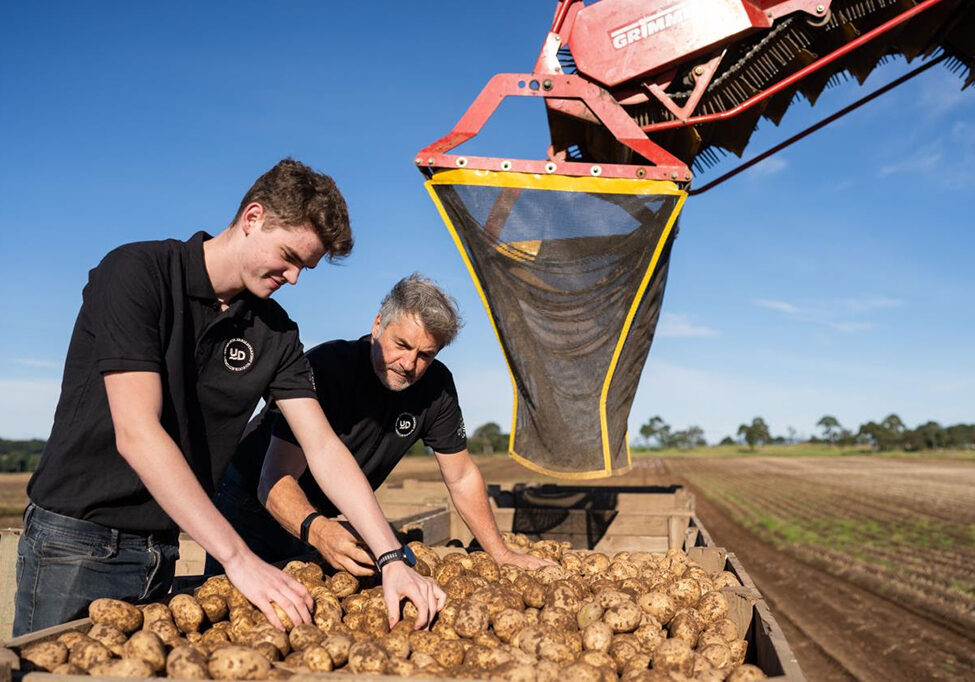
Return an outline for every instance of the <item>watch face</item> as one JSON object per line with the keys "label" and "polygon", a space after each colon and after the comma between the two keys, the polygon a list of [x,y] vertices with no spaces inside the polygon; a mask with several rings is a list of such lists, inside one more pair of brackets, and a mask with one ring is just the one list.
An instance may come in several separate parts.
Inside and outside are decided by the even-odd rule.
{"label": "watch face", "polygon": [[411,548],[405,545],[402,548],[404,559],[404,561],[408,567],[415,567],[417,560],[415,555]]}

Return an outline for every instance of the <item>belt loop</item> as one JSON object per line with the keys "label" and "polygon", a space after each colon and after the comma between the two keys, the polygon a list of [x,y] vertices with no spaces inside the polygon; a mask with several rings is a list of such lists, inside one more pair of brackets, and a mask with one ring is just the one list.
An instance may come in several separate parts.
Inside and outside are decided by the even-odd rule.
{"label": "belt loop", "polygon": [[23,528],[27,527],[29,523],[34,510],[36,508],[36,504],[32,500],[28,500],[28,503],[25,508],[22,517],[22,524]]}
{"label": "belt loop", "polygon": [[110,528],[110,543],[109,547],[113,552],[117,552],[119,548],[120,542],[120,531],[114,528]]}

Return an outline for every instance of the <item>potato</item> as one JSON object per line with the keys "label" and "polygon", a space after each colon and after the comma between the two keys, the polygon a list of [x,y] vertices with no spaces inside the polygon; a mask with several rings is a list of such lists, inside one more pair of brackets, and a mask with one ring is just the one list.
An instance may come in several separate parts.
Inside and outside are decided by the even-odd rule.
{"label": "potato", "polygon": [[485,605],[471,600],[467,600],[460,605],[452,628],[462,637],[470,638],[487,629],[489,621],[489,611]]}
{"label": "potato", "polygon": [[608,651],[613,635],[613,629],[606,623],[601,621],[597,621],[590,624],[583,630],[582,635],[583,646],[586,651],[597,651],[604,652]]}
{"label": "potato", "polygon": [[330,632],[336,625],[341,623],[343,615],[342,608],[334,595],[330,595],[320,597],[316,596],[313,614],[313,621],[316,627],[325,632]]}
{"label": "potato", "polygon": [[100,642],[106,646],[115,656],[120,657],[123,655],[123,647],[128,637],[120,630],[114,626],[103,623],[95,623],[88,632],[88,637]]}
{"label": "potato", "polygon": [[606,555],[599,553],[594,553],[585,557],[582,562],[581,571],[584,576],[594,577],[603,575],[609,567],[610,561]]}
{"label": "potato", "polygon": [[578,626],[576,618],[574,613],[557,607],[544,607],[539,614],[539,622],[544,625],[547,625],[561,631],[572,631],[577,630]]}
{"label": "potato", "polygon": [[153,632],[143,630],[133,634],[124,646],[124,654],[126,658],[136,658],[144,661],[149,665],[153,672],[157,672],[165,668],[167,660],[166,649],[161,639]]}
{"label": "potato", "polygon": [[490,670],[498,666],[511,660],[511,655],[502,649],[475,645],[469,648],[464,655],[464,664],[472,667],[486,670]]}
{"label": "potato", "polygon": [[139,606],[143,613],[143,629],[150,622],[161,619],[172,621],[173,617],[172,613],[167,605],[162,603],[155,602]]}
{"label": "potato", "polygon": [[601,589],[595,592],[595,600],[602,608],[606,609],[617,604],[628,601],[632,601],[630,595],[614,588],[608,588],[606,589]]}
{"label": "potato", "polygon": [[317,645],[312,645],[302,651],[302,663],[313,672],[331,672],[334,668],[334,663],[328,652],[324,647]]}
{"label": "potato", "polygon": [[717,590],[728,587],[740,587],[741,583],[733,573],[726,571],[722,571],[712,576],[712,580],[715,588]]}
{"label": "potato", "polygon": [[618,603],[607,608],[603,615],[602,620],[612,628],[614,633],[625,633],[634,631],[640,624],[642,612],[640,608],[634,602],[626,600]]}
{"label": "potato", "polygon": [[491,678],[501,680],[508,682],[536,682],[536,672],[534,666],[528,663],[520,663],[514,660],[510,660],[495,667],[491,671]]}
{"label": "potato", "polygon": [[662,624],[668,624],[675,614],[677,609],[677,605],[671,596],[662,590],[654,590],[641,596],[637,601],[638,606],[646,613],[652,616]]}
{"label": "potato", "polygon": [[627,559],[615,559],[610,564],[606,571],[606,575],[612,580],[619,581],[630,578],[634,578],[640,575],[640,570]]}
{"label": "potato", "polygon": [[[575,662],[563,668],[560,674],[567,680],[571,680],[581,682],[603,682],[607,680],[603,672],[599,669],[584,662]],[[615,671],[612,671],[610,680],[616,680],[616,676]]]}
{"label": "potato", "polygon": [[93,623],[105,623],[113,626],[127,634],[131,633],[141,628],[143,624],[143,613],[136,606],[120,600],[101,598],[92,601],[89,607],[89,616]]}
{"label": "potato", "polygon": [[668,674],[672,672],[690,676],[693,670],[693,653],[690,646],[685,641],[678,639],[667,639],[660,643],[653,654],[652,662],[654,669]]}
{"label": "potato", "polygon": [[522,585],[520,588],[522,598],[525,606],[535,608],[542,608],[545,604],[545,588],[540,582],[526,575]]}
{"label": "potato", "polygon": [[677,613],[668,626],[670,637],[683,640],[692,648],[696,646],[701,630],[700,622],[698,617],[694,612],[688,611]]}
{"label": "potato", "polygon": [[408,659],[411,650],[408,633],[394,630],[380,639],[380,643],[390,659]]}
{"label": "potato", "polygon": [[356,592],[359,587],[359,580],[345,571],[339,571],[333,575],[329,583],[329,589],[336,597],[341,598],[348,596]]}
{"label": "potato", "polygon": [[655,620],[648,616],[652,622],[637,628],[633,633],[634,636],[642,650],[648,653],[652,653],[663,639],[667,636],[660,626]]}
{"label": "potato", "polygon": [[700,656],[708,660],[714,668],[726,668],[732,664],[732,656],[729,647],[724,644],[712,644],[699,648],[698,652]]}
{"label": "potato", "polygon": [[560,675],[561,669],[559,665],[551,661],[543,660],[535,664],[536,682],[560,682]]}
{"label": "potato", "polygon": [[325,633],[314,625],[310,624],[300,624],[291,630],[288,635],[289,643],[292,649],[300,651],[320,643],[325,637]]}
{"label": "potato", "polygon": [[707,631],[717,633],[727,642],[732,642],[739,639],[739,635],[737,626],[733,620],[726,618],[720,618],[714,621],[708,626]]}
{"label": "potato", "polygon": [[433,653],[434,659],[441,665],[447,668],[462,664],[465,659],[465,648],[460,640],[443,640]]}
{"label": "potato", "polygon": [[329,634],[322,645],[330,655],[335,666],[342,667],[347,663],[350,649],[353,643],[351,638],[343,634],[336,632]]}
{"label": "potato", "polygon": [[575,657],[570,647],[562,642],[545,637],[540,641],[538,648],[538,657],[541,659],[551,661],[563,666],[572,662]]}
{"label": "potato", "polygon": [[388,658],[387,654],[378,644],[367,642],[353,644],[348,653],[349,668],[351,672],[361,674],[383,674],[386,670]]}
{"label": "potato", "polygon": [[692,607],[697,604],[701,596],[701,592],[700,587],[696,581],[688,578],[684,578],[677,581],[666,587],[666,591],[678,607]]}
{"label": "potato", "polygon": [[62,642],[49,640],[28,645],[22,648],[19,656],[24,660],[28,661],[38,668],[48,671],[52,671],[67,661],[69,653],[68,647]]}
{"label": "potato", "polygon": [[390,675],[394,675],[402,677],[408,677],[414,674],[416,667],[414,663],[406,659],[391,658],[387,664],[386,674]]}
{"label": "potato", "polygon": [[551,584],[545,595],[545,606],[557,607],[572,612],[577,612],[581,605],[581,603],[576,591],[570,583],[561,581]]}
{"label": "potato", "polygon": [[639,652],[625,661],[622,674],[632,670],[645,670],[649,668],[651,663],[652,658],[650,654],[642,652]]}
{"label": "potato", "polygon": [[726,679],[729,682],[750,682],[754,680],[766,679],[767,676],[756,666],[751,664],[743,664],[733,669]]}
{"label": "potato", "polygon": [[412,651],[409,661],[418,669],[425,669],[435,667],[440,667],[436,660],[430,653],[419,651]]}
{"label": "potato", "polygon": [[58,636],[57,640],[65,645],[70,652],[78,643],[90,639],[83,633],[76,631],[69,631]]}
{"label": "potato", "polygon": [[197,601],[204,612],[209,623],[215,623],[227,618],[229,611],[227,603],[223,598],[216,595],[211,595],[200,598],[198,596]]}
{"label": "potato", "polygon": [[248,680],[265,679],[272,667],[268,659],[252,648],[232,645],[217,649],[211,656],[208,663],[208,671],[213,679],[233,679]]}
{"label": "potato", "polygon": [[440,644],[441,638],[433,632],[421,630],[410,632],[409,637],[410,646],[413,652],[420,652],[432,655]]}
{"label": "potato", "polygon": [[81,641],[69,652],[68,662],[77,665],[83,669],[88,670],[95,665],[108,662],[112,657],[110,650],[101,643],[90,638],[86,638],[85,641]]}
{"label": "potato", "polygon": [[180,638],[179,630],[173,621],[166,619],[157,619],[146,624],[144,630],[156,634],[168,647],[176,646]]}
{"label": "potato", "polygon": [[269,625],[263,625],[255,628],[251,631],[246,643],[256,648],[260,643],[264,642],[273,645],[278,651],[281,657],[287,656],[290,652],[291,648],[288,634]]}
{"label": "potato", "polygon": [[524,652],[533,656],[537,656],[539,647],[541,642],[545,636],[545,628],[538,626],[528,626],[515,635],[512,644]]}
{"label": "potato", "polygon": [[154,672],[148,663],[140,659],[134,658],[124,658],[122,659],[116,659],[106,663],[95,665],[90,669],[89,674],[95,676],[142,678],[150,677]]}
{"label": "potato", "polygon": [[604,650],[592,650],[581,653],[577,658],[577,661],[584,662],[596,668],[607,668],[615,674],[616,668],[616,663],[613,658],[608,655]]}
{"label": "potato", "polygon": [[206,657],[194,648],[186,646],[179,646],[172,649],[166,659],[166,675],[172,678],[185,679],[209,679]]}
{"label": "potato", "polygon": [[623,635],[617,635],[611,643],[607,653],[615,660],[617,667],[617,672],[621,674],[628,661],[640,653],[640,648],[634,637]]}
{"label": "potato", "polygon": [[712,591],[703,594],[697,604],[696,609],[700,615],[704,625],[708,625],[719,619],[724,618],[729,614],[729,604],[725,595],[719,592]]}
{"label": "potato", "polygon": [[565,579],[569,574],[562,566],[558,565],[545,566],[533,571],[535,579],[544,585],[548,585],[556,581]]}
{"label": "potato", "polygon": [[523,613],[517,609],[507,608],[491,617],[491,625],[495,634],[502,642],[510,644],[517,633],[527,626],[527,621]]}
{"label": "potato", "polygon": [[583,630],[592,623],[600,620],[603,614],[604,610],[599,604],[594,601],[589,601],[582,605],[578,610],[576,616],[577,624],[580,630]]}
{"label": "potato", "polygon": [[473,569],[477,574],[490,582],[495,582],[499,580],[501,576],[498,564],[487,554],[483,552],[478,552],[473,555],[474,565]]}
{"label": "potato", "polygon": [[732,656],[732,662],[739,665],[744,663],[745,657],[747,653],[747,641],[740,639],[728,643],[729,648]]}

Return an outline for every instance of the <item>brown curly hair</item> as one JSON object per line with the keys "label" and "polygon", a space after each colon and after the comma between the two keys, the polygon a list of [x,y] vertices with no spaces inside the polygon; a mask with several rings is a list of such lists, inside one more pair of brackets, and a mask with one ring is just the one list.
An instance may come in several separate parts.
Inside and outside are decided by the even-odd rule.
{"label": "brown curly hair", "polygon": [[323,245],[328,259],[332,260],[349,255],[353,246],[353,239],[345,200],[331,177],[316,171],[289,156],[260,176],[243,197],[233,221],[235,224],[250,203],[259,203],[275,217],[265,227],[280,226],[286,228],[293,228],[310,223]]}

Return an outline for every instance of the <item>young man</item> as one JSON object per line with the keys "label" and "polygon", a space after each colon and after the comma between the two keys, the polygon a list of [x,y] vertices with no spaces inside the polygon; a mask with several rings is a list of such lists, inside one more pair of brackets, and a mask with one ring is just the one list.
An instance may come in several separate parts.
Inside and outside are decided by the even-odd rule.
{"label": "young man", "polygon": [[[318,400],[337,434],[353,454],[373,488],[378,488],[412,445],[420,439],[434,451],[452,501],[482,547],[499,563],[511,563],[534,569],[550,562],[508,550],[499,536],[480,471],[468,452],[463,422],[451,373],[435,356],[455,338],[460,325],[454,302],[431,282],[416,274],[397,283],[382,303],[370,334],[355,341],[332,341],[313,348],[306,355],[314,372]],[[373,573],[374,562],[352,533],[329,517],[339,513],[307,470],[304,454],[288,424],[273,410],[266,410],[252,421],[219,488],[215,503],[258,556],[273,562],[316,550],[333,566],[359,576]],[[220,567],[209,557],[207,572],[217,573]]]}
{"label": "young man", "polygon": [[[229,580],[277,626],[282,627],[270,603],[276,602],[295,623],[310,622],[311,597],[301,585],[251,552],[209,500],[248,420],[262,395],[275,402],[308,453],[310,466],[326,484],[325,491],[350,518],[374,553],[390,552],[399,546],[358,466],[331,429],[318,404],[295,324],[269,296],[284,283],[295,284],[302,269],[349,252],[353,246],[345,202],[332,179],[288,158],[263,175],[246,194],[230,226],[215,238],[200,232],[185,243],[173,240],[128,244],[110,252],[90,274],[67,356],[61,394],[51,434],[39,467],[28,486],[29,503],[19,546],[15,636],[82,616],[91,600],[104,596],[136,601],[163,597],[170,588],[178,552],[178,529],[183,528],[224,565]],[[394,620],[402,597],[415,601],[421,626],[443,602],[443,592],[399,561],[383,570],[384,593]]]}

